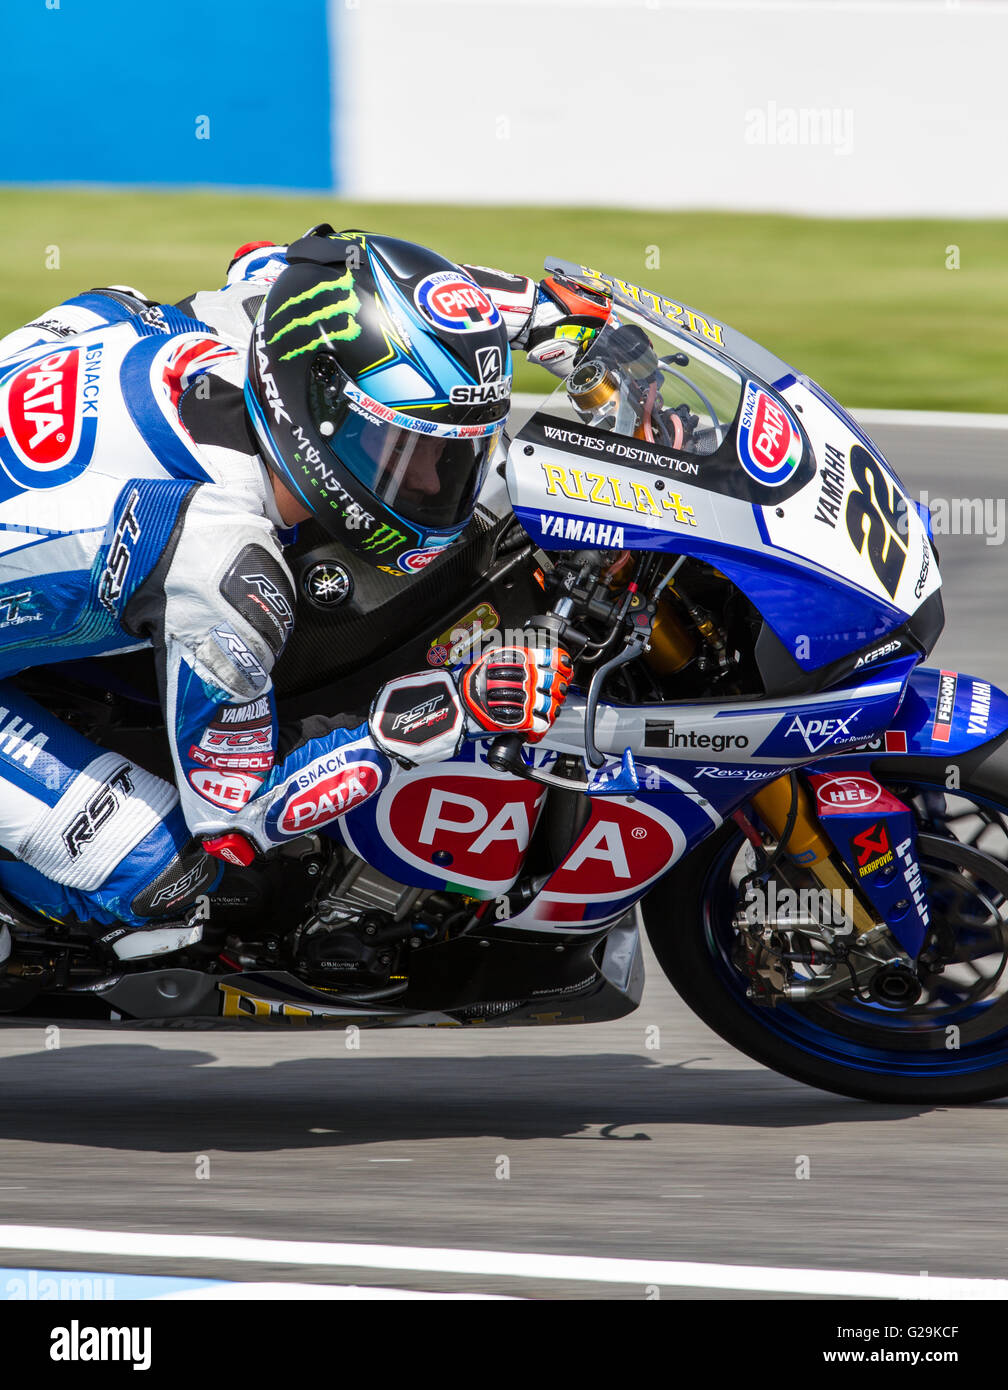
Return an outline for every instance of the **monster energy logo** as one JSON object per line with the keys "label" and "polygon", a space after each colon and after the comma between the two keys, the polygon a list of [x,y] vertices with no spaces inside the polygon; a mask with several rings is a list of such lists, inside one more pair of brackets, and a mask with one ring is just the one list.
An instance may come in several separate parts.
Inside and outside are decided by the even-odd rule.
{"label": "monster energy logo", "polygon": [[[322,282],[305,291],[286,300],[274,310],[270,317],[271,327],[280,315],[321,295],[344,295],[342,299],[322,306],[293,319],[276,330],[267,340],[270,346],[297,328],[319,326],[320,333],[310,341],[281,354],[279,361],[286,361],[296,356],[330,344],[334,341],[351,342],[363,332],[356,316],[362,305],[354,290],[352,272],[348,269],[344,275],[336,279]],[[345,316],[346,322],[342,327],[326,330],[322,325],[335,322]]]}
{"label": "monster energy logo", "polygon": [[377,528],[364,542],[362,548],[373,553],[385,553],[398,547],[406,541],[406,535],[381,523]]}

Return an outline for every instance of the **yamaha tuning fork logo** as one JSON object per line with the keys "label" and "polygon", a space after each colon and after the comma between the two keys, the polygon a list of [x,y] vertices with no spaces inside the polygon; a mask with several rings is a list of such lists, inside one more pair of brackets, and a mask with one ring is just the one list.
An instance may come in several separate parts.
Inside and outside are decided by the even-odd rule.
{"label": "yamaha tuning fork logo", "polygon": [[343,565],[330,562],[319,562],[310,567],[305,573],[302,579],[302,590],[313,605],[320,608],[332,608],[340,605],[346,601],[352,592],[353,587],[351,575]]}

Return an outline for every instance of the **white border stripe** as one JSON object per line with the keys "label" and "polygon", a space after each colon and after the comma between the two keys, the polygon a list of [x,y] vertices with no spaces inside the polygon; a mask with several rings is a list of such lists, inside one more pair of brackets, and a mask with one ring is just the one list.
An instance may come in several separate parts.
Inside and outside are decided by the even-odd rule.
{"label": "white border stripe", "polygon": [[[1001,430],[1008,429],[1008,414],[937,412],[910,410],[895,410],[849,407],[848,412],[864,425],[900,426],[918,428],[943,428]],[[522,409],[533,410],[541,406],[547,397],[547,393],[516,392],[511,395],[512,405]]]}
{"label": "white border stripe", "polygon": [[895,1274],[865,1271],[755,1266],[515,1252],[281,1240],[189,1234],[167,1234],[7,1225],[0,1226],[0,1248],[99,1254],[162,1259],[217,1260],[314,1266],[337,1266],[530,1279],[556,1279],[625,1284],[662,1285],[861,1298],[1002,1300],[1008,1297],[1008,1280]]}

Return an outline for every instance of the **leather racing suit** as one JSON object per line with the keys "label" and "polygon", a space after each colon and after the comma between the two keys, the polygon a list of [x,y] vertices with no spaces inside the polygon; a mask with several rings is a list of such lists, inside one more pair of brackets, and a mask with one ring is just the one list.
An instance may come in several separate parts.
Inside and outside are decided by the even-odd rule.
{"label": "leather racing suit", "polygon": [[[341,814],[395,776],[397,765],[364,725],[347,729],[321,718],[307,720],[281,748],[271,674],[294,624],[295,590],[283,556],[284,524],[243,403],[246,351],[260,301],[285,266],[284,247],[258,243],[238,251],[222,290],[196,293],[176,306],[153,304],[126,286],[85,292],[0,341],[0,886],[45,915],[138,927],[178,914],[218,882],[223,860],[240,863],[306,832],[297,799],[338,768],[355,768],[326,807],[313,803],[311,829]],[[29,667],[141,649],[153,648],[174,772],[174,785],[78,733],[26,696],[9,679]],[[524,276],[466,267],[495,301],[513,342],[533,355],[530,327],[544,291]],[[544,320],[562,317],[546,302]]]}

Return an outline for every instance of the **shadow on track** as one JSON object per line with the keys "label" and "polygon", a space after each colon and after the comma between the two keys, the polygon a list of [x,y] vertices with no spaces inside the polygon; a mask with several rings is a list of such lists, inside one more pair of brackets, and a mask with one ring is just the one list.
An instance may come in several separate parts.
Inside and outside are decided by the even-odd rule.
{"label": "shadow on track", "polygon": [[375,1058],[349,1051],[321,1059],[276,1060],[268,1065],[212,1066],[214,1054],[197,1050],[165,1050],[147,1045],[74,1046],[0,1061],[0,1139],[167,1153],[212,1149],[249,1153],[436,1139],[492,1137],[506,1139],[568,1138],[585,1142],[647,1142],[655,1126],[675,1124],[766,1128],[899,1121],[925,1112],[926,1107],[874,1105],[814,1091],[767,1071],[698,1069],[699,1057],[668,1064],[631,1055]]}

